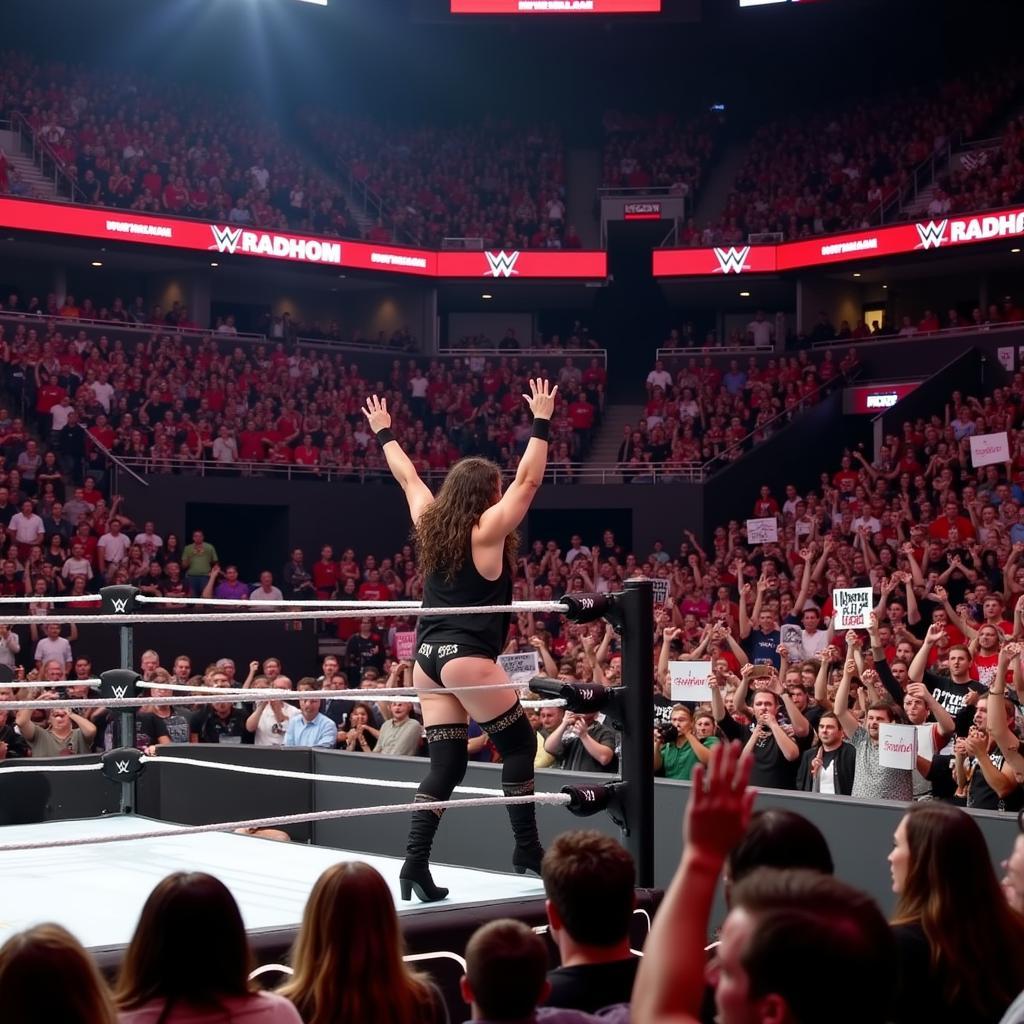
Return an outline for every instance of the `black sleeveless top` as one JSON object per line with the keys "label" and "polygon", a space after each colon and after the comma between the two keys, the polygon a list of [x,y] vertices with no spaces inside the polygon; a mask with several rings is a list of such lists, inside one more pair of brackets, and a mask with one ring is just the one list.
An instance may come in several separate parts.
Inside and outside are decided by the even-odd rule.
{"label": "black sleeveless top", "polygon": [[[513,590],[512,579],[508,566],[504,565],[501,575],[495,581],[487,580],[477,570],[472,559],[472,547],[470,542],[461,567],[451,579],[439,572],[431,572],[424,578],[423,608],[467,607],[510,604]],[[421,616],[418,621],[416,643],[459,644],[495,659],[505,646],[511,614],[481,614],[483,615]]]}

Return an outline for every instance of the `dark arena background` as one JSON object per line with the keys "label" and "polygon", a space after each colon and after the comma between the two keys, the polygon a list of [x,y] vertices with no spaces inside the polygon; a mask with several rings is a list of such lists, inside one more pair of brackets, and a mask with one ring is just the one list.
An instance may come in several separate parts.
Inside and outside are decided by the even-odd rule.
{"label": "dark arena background", "polygon": [[[0,916],[0,1003],[44,921],[69,929],[63,954],[98,964],[94,1012],[61,1020],[154,1021],[164,1000],[241,1016],[247,999],[228,984],[206,999],[158,986],[141,1002],[130,994],[133,932],[153,887],[174,871],[209,872],[240,908],[260,993],[267,1021],[384,1020],[364,1008],[410,984],[423,1020],[531,1020],[538,1004],[626,1020],[828,1021],[833,1015],[772,968],[759,986],[750,921],[773,927],[770,873],[727,890],[718,881],[764,866],[784,869],[789,901],[872,915],[888,982],[854,1020],[1024,1021],[1024,846],[1017,819],[1024,805],[1024,563],[1024,8],[994,0],[112,0],[8,0],[0,15],[0,869],[9,897]],[[506,505],[524,492],[510,604],[467,598],[501,627],[500,658],[533,727],[526,756],[503,735],[506,707],[486,715],[475,675],[456,718],[470,718],[466,765],[429,855],[444,900],[408,896],[412,798],[435,801],[442,718],[423,720],[420,603],[434,607],[409,509],[468,455],[496,464]],[[302,915],[328,914],[316,878],[364,860],[384,881],[365,928],[400,922],[390,990],[355,973],[360,940],[337,934],[338,989],[365,987],[365,999],[311,1008],[286,983],[303,977]],[[572,935],[562,900],[611,904],[622,846],[631,858],[636,905],[610,943]],[[552,995],[529,979],[529,933],[476,928],[512,917],[542,936]],[[742,1006],[714,966],[703,989],[704,946],[721,938],[720,962],[747,955]],[[792,975],[857,973],[856,963],[803,962],[793,947]],[[836,880],[801,874],[824,838]],[[520,990],[484,997],[499,959]],[[808,958],[843,930],[807,923]],[[396,448],[364,407],[385,398]],[[544,381],[559,388],[547,417],[528,396]],[[537,825],[525,874],[522,822],[535,806]],[[746,751],[733,786],[717,769]]]}

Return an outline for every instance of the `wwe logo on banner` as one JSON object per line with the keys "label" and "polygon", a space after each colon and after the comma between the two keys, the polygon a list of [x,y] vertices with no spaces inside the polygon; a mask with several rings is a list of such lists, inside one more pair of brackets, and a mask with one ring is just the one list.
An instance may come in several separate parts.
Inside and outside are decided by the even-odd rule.
{"label": "wwe logo on banner", "polygon": [[115,766],[118,774],[128,774],[130,765],[130,761],[116,761]]}
{"label": "wwe logo on banner", "polygon": [[750,245],[742,248],[730,247],[728,249],[714,248],[714,253],[719,264],[719,272],[726,274],[733,273],[738,274],[748,269],[746,263],[750,250]]}
{"label": "wwe logo on banner", "polygon": [[520,255],[519,251],[507,253],[502,250],[496,253],[489,251],[485,252],[489,270],[483,276],[502,277],[507,278],[520,273],[514,269]]}
{"label": "wwe logo on banner", "polygon": [[921,242],[916,248],[930,249],[940,247],[946,240],[945,236],[948,224],[948,218],[939,222],[930,221],[926,224],[919,223],[915,225]]}
{"label": "wwe logo on banner", "polygon": [[209,225],[214,238],[215,245],[208,248],[216,248],[217,252],[233,254],[236,250],[242,233],[242,228],[220,227],[216,225]]}
{"label": "wwe logo on banner", "polygon": [[115,614],[124,614],[127,612],[128,598],[123,598],[121,599],[112,599],[112,604]]}

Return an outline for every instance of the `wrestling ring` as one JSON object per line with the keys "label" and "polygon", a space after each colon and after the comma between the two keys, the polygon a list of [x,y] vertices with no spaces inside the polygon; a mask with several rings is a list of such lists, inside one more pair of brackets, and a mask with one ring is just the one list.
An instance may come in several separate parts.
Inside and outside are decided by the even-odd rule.
{"label": "wrestling ring", "polygon": [[[433,972],[455,1007],[460,948],[477,925],[495,917],[517,917],[543,931],[543,888],[540,878],[489,868],[483,850],[496,833],[511,854],[509,825],[489,818],[514,803],[535,803],[544,842],[592,815],[609,815],[637,862],[638,911],[634,945],[641,946],[653,907],[653,765],[650,721],[653,678],[649,639],[653,632],[652,583],[633,579],[619,595],[569,595],[561,601],[444,610],[452,615],[554,610],[579,623],[607,619],[621,636],[624,686],[609,688],[534,677],[528,687],[542,699],[523,704],[602,712],[623,734],[619,778],[585,776],[554,791],[522,796],[506,797],[499,787],[458,786],[449,801],[413,804],[411,797],[426,766],[420,758],[361,757],[328,750],[173,745],[142,752],[120,737],[135,737],[135,714],[153,700],[149,688],[183,691],[181,705],[281,700],[281,689],[193,687],[146,683],[132,668],[135,624],[220,623],[375,616],[437,614],[411,602],[280,602],[280,610],[253,612],[238,601],[178,598],[183,611],[157,612],[151,604],[168,605],[172,598],[148,598],[129,586],[104,588],[99,612],[86,620],[119,629],[121,664],[92,679],[45,683],[47,688],[90,685],[98,697],[0,701],[0,710],[103,707],[116,712],[115,747],[99,756],[0,762],[0,835],[0,865],[7,895],[0,916],[0,945],[12,934],[43,920],[59,922],[76,935],[106,969],[116,968],[146,898],[158,881],[175,870],[205,870],[221,878],[237,899],[263,975],[279,971],[316,878],[338,860],[361,859],[379,871],[391,888],[411,957]],[[460,865],[445,863],[442,842],[432,864],[434,880],[451,891],[447,900],[428,905],[398,899],[407,812],[431,808],[454,812],[440,831],[460,846]],[[100,794],[110,812],[87,818],[44,820],[52,789],[70,783]],[[303,698],[358,701],[419,701],[416,689],[402,688],[301,691]],[[82,622],[83,615],[5,616],[9,625]],[[251,833],[283,829],[297,842],[272,842]]]}

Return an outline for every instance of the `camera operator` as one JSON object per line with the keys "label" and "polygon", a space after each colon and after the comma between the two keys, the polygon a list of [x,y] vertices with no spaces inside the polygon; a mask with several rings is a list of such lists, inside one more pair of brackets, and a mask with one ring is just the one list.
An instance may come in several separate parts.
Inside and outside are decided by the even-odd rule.
{"label": "camera operator", "polygon": [[689,708],[681,704],[672,707],[669,724],[656,724],[654,738],[654,770],[666,778],[689,781],[696,763],[707,764],[710,757],[710,749],[720,741],[713,734],[701,740],[694,731],[693,716]]}

